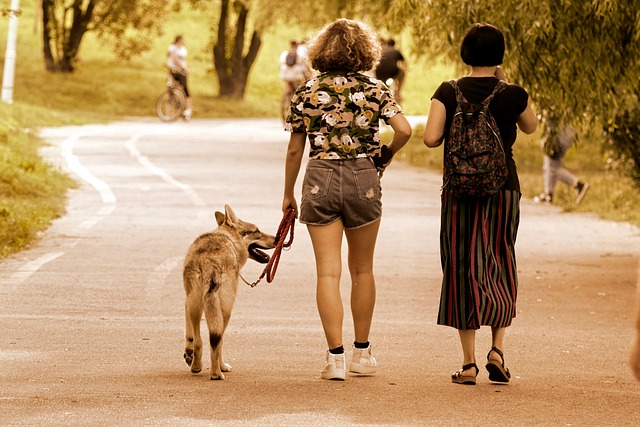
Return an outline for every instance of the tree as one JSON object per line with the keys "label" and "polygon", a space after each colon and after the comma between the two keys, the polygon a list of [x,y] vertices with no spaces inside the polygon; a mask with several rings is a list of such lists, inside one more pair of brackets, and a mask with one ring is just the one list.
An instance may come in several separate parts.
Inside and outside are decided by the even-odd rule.
{"label": "tree", "polygon": [[588,1],[554,0],[393,0],[389,16],[396,23],[403,23],[412,29],[416,50],[422,54],[443,55],[462,67],[458,54],[461,40],[469,26],[476,22],[490,22],[504,31],[507,48],[504,67],[510,80],[517,82],[529,90],[537,109],[558,122],[587,122],[604,126],[608,132],[616,132],[610,140],[621,158],[631,159],[635,164],[636,171],[640,171],[640,138],[630,136],[628,129],[637,129],[640,124],[638,100],[640,93],[640,0],[592,0]]}
{"label": "tree", "polygon": [[147,49],[150,45],[150,37],[160,33],[159,23],[167,8],[168,0],[41,0],[43,29],[43,52],[46,69],[50,71],[70,72],[74,70],[83,38],[88,31],[95,31],[104,42],[114,42],[115,52],[119,57],[126,59]]}
{"label": "tree", "polygon": [[419,52],[445,56],[460,65],[459,46],[466,31],[474,22],[489,22],[499,27],[505,35],[507,47],[504,66],[510,79],[523,85],[530,91],[538,109],[546,110],[556,118],[576,121],[584,118],[609,117],[623,95],[637,91],[640,72],[640,0],[602,0],[582,1],[560,0],[433,0],[426,2],[411,0],[393,0],[392,15],[396,22],[404,22],[412,28],[416,48]]}
{"label": "tree", "polygon": [[[220,0],[220,11],[216,41],[213,48],[213,61],[218,77],[220,95],[238,99],[242,99],[245,93],[249,72],[256,58],[262,42],[260,28],[255,26],[251,27],[248,22],[249,10],[246,3],[239,1],[233,1],[232,6],[235,13],[235,25],[231,31],[230,20],[229,0]],[[249,33],[249,43],[245,54],[245,33]]]}
{"label": "tree", "polygon": [[[236,99],[242,99],[245,93],[249,73],[259,52],[262,42],[262,35],[266,29],[273,25],[282,24],[310,24],[315,27],[322,23],[327,22],[340,16],[365,18],[369,16],[382,16],[388,8],[388,1],[372,0],[365,6],[363,2],[355,2],[348,0],[334,0],[321,2],[308,0],[299,0],[295,2],[288,0],[191,0],[191,5],[202,10],[212,9],[218,6],[217,25],[213,27],[215,34],[212,51],[213,64],[217,74],[220,95]],[[180,4],[176,3],[176,9],[180,9]]]}

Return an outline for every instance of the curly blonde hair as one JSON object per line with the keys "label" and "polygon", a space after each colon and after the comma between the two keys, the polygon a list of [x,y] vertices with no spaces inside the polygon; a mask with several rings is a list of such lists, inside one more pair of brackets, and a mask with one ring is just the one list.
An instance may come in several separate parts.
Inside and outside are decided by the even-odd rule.
{"label": "curly blonde hair", "polygon": [[313,68],[320,72],[360,72],[372,69],[379,61],[381,54],[381,46],[377,34],[365,24],[358,21],[341,18],[325,26],[309,43],[309,57]]}

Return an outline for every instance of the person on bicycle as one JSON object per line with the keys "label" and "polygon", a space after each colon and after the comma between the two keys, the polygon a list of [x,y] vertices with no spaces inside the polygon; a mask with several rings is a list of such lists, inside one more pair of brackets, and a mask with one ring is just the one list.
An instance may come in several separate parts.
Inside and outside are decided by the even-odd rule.
{"label": "person on bicycle", "polygon": [[306,64],[305,49],[299,49],[299,44],[294,39],[290,43],[290,48],[282,52],[279,59],[280,67],[280,77],[284,84],[284,92],[290,98],[300,84],[306,80],[305,76]]}
{"label": "person on bicycle", "polygon": [[375,70],[376,78],[386,83],[389,79],[393,79],[395,83],[395,99],[400,103],[402,100],[401,90],[404,82],[406,63],[405,58],[399,50],[395,48],[395,40],[389,37],[382,49],[382,55],[379,63]]}
{"label": "person on bicycle", "polygon": [[173,78],[181,85],[184,91],[186,99],[186,107],[183,114],[185,119],[189,119],[192,114],[190,93],[188,88],[187,79],[189,72],[187,65],[187,49],[185,45],[185,41],[183,35],[177,35],[173,43],[169,45],[167,65],[169,68]]}

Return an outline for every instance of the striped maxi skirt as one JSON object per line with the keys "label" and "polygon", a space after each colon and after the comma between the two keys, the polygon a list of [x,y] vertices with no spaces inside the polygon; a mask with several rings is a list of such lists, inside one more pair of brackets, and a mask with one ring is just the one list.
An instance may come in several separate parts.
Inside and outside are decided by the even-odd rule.
{"label": "striped maxi skirt", "polygon": [[438,324],[449,326],[459,329],[477,329],[481,326],[504,327],[510,326],[512,319],[516,316],[517,276],[515,245],[520,213],[520,193],[512,190],[502,190],[489,198],[457,199],[444,192],[442,198],[440,243],[443,278],[438,319]]}

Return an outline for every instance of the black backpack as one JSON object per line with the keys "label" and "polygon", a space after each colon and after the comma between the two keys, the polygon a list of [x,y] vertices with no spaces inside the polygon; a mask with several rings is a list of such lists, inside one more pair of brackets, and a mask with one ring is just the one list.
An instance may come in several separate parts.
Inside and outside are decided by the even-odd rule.
{"label": "black backpack", "polygon": [[286,55],[285,62],[287,66],[292,67],[296,65],[297,61],[297,53],[295,52],[290,52]]}
{"label": "black backpack", "polygon": [[483,197],[492,195],[502,188],[508,175],[506,160],[503,145],[498,128],[489,108],[490,101],[508,86],[507,82],[499,81],[492,93],[480,104],[469,103],[462,94],[455,79],[450,82],[456,93],[457,105],[446,142],[446,149],[444,156],[443,190],[458,198],[469,197]]}

